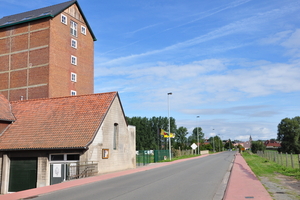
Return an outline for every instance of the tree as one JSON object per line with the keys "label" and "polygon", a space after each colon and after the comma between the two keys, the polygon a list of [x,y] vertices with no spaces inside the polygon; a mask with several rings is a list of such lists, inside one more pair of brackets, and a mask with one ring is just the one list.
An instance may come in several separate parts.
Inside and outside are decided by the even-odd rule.
{"label": "tree", "polygon": [[[154,117],[147,119],[149,118],[143,117],[131,117],[133,118],[126,117],[127,122],[128,124],[136,126],[136,150],[155,149],[161,149],[163,145],[166,150],[167,148],[167,139],[160,135],[159,132],[160,127],[166,131],[168,131],[169,123],[169,118],[165,117]],[[175,119],[171,117],[170,119],[170,123],[171,133],[176,133],[177,128]],[[174,142],[174,139],[172,139],[172,142]]]}
{"label": "tree", "polygon": [[251,145],[251,149],[252,153],[257,153],[257,151],[264,151],[266,147],[265,146],[262,141],[252,141]]}
{"label": "tree", "polygon": [[[192,136],[194,140],[195,138],[196,142],[199,137],[199,140],[203,139],[204,135],[203,131],[202,133],[202,128],[201,127],[197,127],[193,129],[193,131]],[[198,134],[198,138],[197,136]]]}
{"label": "tree", "polygon": [[234,147],[234,145],[233,145],[231,140],[230,139],[225,143],[224,148],[227,149],[233,149]]}
{"label": "tree", "polygon": [[299,127],[300,121],[300,117],[295,117],[291,119],[290,118],[286,118],[281,121],[278,126],[277,140],[281,141],[281,150],[282,152],[293,153],[299,154],[300,152],[300,140],[299,142],[300,136],[300,125]]}
{"label": "tree", "polygon": [[186,148],[187,138],[186,136],[188,135],[187,129],[186,127],[182,127],[182,126],[178,128],[176,132],[175,139],[177,143],[177,147],[180,147],[182,149]]}

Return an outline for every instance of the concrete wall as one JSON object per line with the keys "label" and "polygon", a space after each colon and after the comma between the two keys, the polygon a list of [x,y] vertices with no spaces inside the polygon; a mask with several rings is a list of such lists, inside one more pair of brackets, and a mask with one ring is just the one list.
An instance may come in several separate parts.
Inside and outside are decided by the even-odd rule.
{"label": "concrete wall", "polygon": [[202,155],[209,154],[209,150],[204,150],[200,151],[200,154]]}
{"label": "concrete wall", "polygon": [[50,185],[50,169],[49,158],[47,157],[38,157],[37,175],[37,187],[41,187],[45,186]]}
{"label": "concrete wall", "polygon": [[[128,169],[136,167],[136,158],[135,149],[136,145],[135,136],[136,135],[134,126],[127,126],[120,104],[119,98],[116,98],[113,103],[104,121],[92,143],[89,147],[89,150],[81,157],[81,161],[98,161],[98,172],[101,173],[110,172],[120,170]],[[116,122],[118,124],[117,145],[115,150],[113,144],[114,138],[114,125]],[[108,159],[102,158],[102,149],[109,149],[109,154]]]}

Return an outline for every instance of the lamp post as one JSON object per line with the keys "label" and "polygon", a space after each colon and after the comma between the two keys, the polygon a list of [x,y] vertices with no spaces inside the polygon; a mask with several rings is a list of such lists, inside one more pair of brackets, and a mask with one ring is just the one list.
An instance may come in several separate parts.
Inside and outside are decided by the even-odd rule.
{"label": "lamp post", "polygon": [[219,149],[219,153],[220,151],[221,150],[222,150],[220,147],[223,143],[222,142],[221,135],[219,133],[218,136],[220,136]]}
{"label": "lamp post", "polygon": [[[198,156],[199,154],[199,134],[198,129],[199,127],[197,125],[197,138],[198,152]],[[196,117],[199,118],[199,116]]]}
{"label": "lamp post", "polygon": [[[215,152],[215,151],[214,138],[213,136],[213,152]],[[213,130],[214,132],[214,129]]]}
{"label": "lamp post", "polygon": [[170,122],[170,109],[169,96],[173,94],[170,92],[171,93],[167,93],[168,97],[168,111],[169,125],[169,157],[171,161],[171,137]]}

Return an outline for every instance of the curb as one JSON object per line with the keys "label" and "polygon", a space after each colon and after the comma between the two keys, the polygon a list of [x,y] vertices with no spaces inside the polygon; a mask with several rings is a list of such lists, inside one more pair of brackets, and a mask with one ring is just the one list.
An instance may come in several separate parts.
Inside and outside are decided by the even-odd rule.
{"label": "curb", "polygon": [[218,188],[216,193],[215,194],[213,198],[213,200],[221,200],[223,199],[225,195],[227,190],[228,184],[230,177],[234,162],[235,162],[236,154],[235,154],[224,177]]}

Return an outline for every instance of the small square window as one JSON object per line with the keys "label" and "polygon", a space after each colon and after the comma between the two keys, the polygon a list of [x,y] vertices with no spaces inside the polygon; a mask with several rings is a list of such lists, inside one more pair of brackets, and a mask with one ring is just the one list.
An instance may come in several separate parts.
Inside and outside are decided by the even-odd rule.
{"label": "small square window", "polygon": [[71,64],[76,65],[77,65],[77,57],[75,56],[71,56]]}
{"label": "small square window", "polygon": [[71,45],[72,47],[77,49],[77,40],[73,39],[71,39]]}
{"label": "small square window", "polygon": [[85,26],[81,26],[81,33],[85,35],[86,35],[86,27]]}
{"label": "small square window", "polygon": [[77,82],[77,74],[75,73],[71,73],[71,81],[73,82]]}
{"label": "small square window", "polygon": [[65,15],[61,14],[61,22],[66,25],[67,25],[67,17]]}
{"label": "small square window", "polygon": [[73,90],[71,90],[71,96],[76,96],[77,94],[77,92]]}

